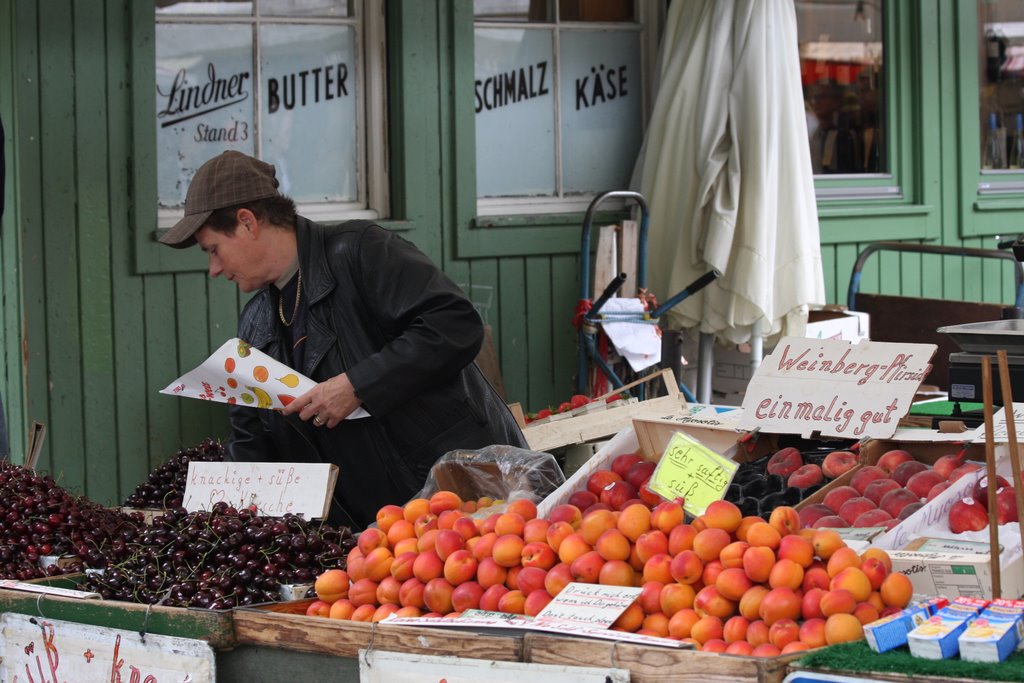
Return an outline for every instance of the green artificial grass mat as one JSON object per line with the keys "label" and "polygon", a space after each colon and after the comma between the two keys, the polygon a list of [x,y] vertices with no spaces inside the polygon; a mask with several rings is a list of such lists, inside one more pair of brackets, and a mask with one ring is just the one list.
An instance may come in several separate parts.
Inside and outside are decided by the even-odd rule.
{"label": "green artificial grass mat", "polygon": [[[934,401],[923,403],[913,404],[908,412],[912,415],[951,416],[956,402],[951,401]],[[972,403],[960,402],[960,408],[962,412],[967,413],[977,410],[983,410],[984,404],[980,403]]]}
{"label": "green artificial grass mat", "polygon": [[883,653],[874,653],[864,641],[831,646],[808,654],[794,663],[803,668],[836,670],[843,672],[879,672],[896,673],[911,676],[934,676],[944,678],[958,678],[997,681],[1024,681],[1024,651],[1016,650],[1006,661],[999,663],[978,663],[963,661],[958,658],[939,660],[922,659],[912,656],[906,648],[902,648]]}

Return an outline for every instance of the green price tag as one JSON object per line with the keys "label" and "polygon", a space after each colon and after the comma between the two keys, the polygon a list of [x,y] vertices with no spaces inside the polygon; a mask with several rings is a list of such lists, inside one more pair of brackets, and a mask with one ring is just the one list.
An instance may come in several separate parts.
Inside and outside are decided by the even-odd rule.
{"label": "green price tag", "polygon": [[737,463],[725,458],[684,433],[676,432],[670,440],[651,478],[649,486],[652,490],[667,499],[684,498],[684,510],[692,516],[700,516],[710,503],[723,498],[738,468]]}

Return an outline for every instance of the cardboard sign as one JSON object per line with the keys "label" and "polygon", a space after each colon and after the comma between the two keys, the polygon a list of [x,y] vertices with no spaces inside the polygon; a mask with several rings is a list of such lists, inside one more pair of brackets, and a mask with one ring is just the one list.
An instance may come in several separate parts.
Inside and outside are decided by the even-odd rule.
{"label": "cardboard sign", "polygon": [[3,637],[0,641],[0,681],[73,681],[80,683],[120,681],[212,683],[217,679],[213,648],[205,641],[135,632],[5,612],[0,619]]}
{"label": "cardboard sign", "polygon": [[566,585],[553,600],[538,613],[536,619],[540,621],[552,621],[576,623],[590,627],[607,628],[628,608],[641,592],[641,588],[579,583],[573,582]]}
{"label": "cardboard sign", "polygon": [[192,461],[189,465],[183,504],[187,511],[210,510],[216,502],[224,501],[238,509],[254,505],[261,516],[281,516],[291,513],[310,519],[326,517],[338,474],[338,467],[332,464],[318,463],[211,462]]}
{"label": "cardboard sign", "polygon": [[855,345],[839,340],[818,340],[787,336],[781,340],[770,355],[763,360],[747,388],[743,403],[742,428],[767,432],[797,434],[807,437],[816,434],[854,439],[891,437],[901,418],[908,413],[916,391],[931,368],[930,361],[937,345],[875,342],[862,342]]}
{"label": "cardboard sign", "polygon": [[553,683],[630,683],[630,673],[628,669],[605,667],[585,667],[516,662],[508,662],[462,657],[415,654],[370,650],[359,650],[360,681],[367,683],[436,683],[441,680],[450,683],[469,683],[477,681],[487,681],[491,683],[520,683],[528,678]]}
{"label": "cardboard sign", "polygon": [[684,498],[684,510],[695,517],[701,515],[710,503],[723,498],[738,468],[736,463],[719,455],[685,433],[677,432],[670,440],[650,480],[649,487],[656,493],[669,500],[679,497]]}

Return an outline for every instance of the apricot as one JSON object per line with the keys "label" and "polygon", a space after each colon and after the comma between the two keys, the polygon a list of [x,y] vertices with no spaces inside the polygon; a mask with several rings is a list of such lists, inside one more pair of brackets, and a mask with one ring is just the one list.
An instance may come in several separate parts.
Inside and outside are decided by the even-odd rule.
{"label": "apricot", "polygon": [[315,581],[314,586],[314,590],[319,599],[329,604],[347,596],[350,585],[350,578],[346,571],[341,569],[329,569],[318,576]]}
{"label": "apricot", "polygon": [[560,563],[550,569],[545,576],[544,585],[549,594],[555,597],[564,589],[564,587],[573,581],[570,564]]}
{"label": "apricot", "polygon": [[803,567],[792,560],[788,559],[779,559],[771,569],[769,573],[768,583],[771,588],[786,587],[795,590],[801,588],[804,574]]}
{"label": "apricot", "polygon": [[775,554],[771,547],[763,546],[750,546],[744,553],[742,561],[744,571],[754,583],[764,583],[768,581],[773,567],[776,560]]}
{"label": "apricot", "polygon": [[430,513],[436,516],[447,510],[458,510],[462,507],[463,501],[457,494],[451,491],[444,490],[440,490],[431,495],[428,501],[428,509]]}
{"label": "apricot", "polygon": [[[629,632],[636,632],[642,625],[645,614],[639,603],[635,601],[621,613],[617,619],[612,623],[611,628]],[[670,618],[669,627],[669,635],[678,638],[677,636],[672,635],[672,621]]]}
{"label": "apricot", "polygon": [[803,569],[809,568],[814,560],[814,548],[810,540],[802,536],[795,534],[791,534],[781,538],[779,547],[776,554],[779,560],[790,560],[796,563]]}
{"label": "apricot", "polygon": [[723,638],[727,643],[731,643],[741,641],[746,642],[746,635],[750,620],[739,614],[729,618],[724,622],[723,629]]}
{"label": "apricot", "polygon": [[831,580],[825,568],[821,566],[812,566],[805,571],[802,588],[805,592],[812,588],[820,588],[828,591]]}
{"label": "apricot", "polygon": [[799,639],[799,626],[794,619],[787,618],[783,618],[770,625],[769,630],[769,642],[779,648],[780,650],[790,643]]}
{"label": "apricot", "polygon": [[742,656],[751,656],[753,652],[753,646],[744,640],[729,642],[723,654],[728,654]]}
{"label": "apricot", "polygon": [[506,512],[499,515],[495,523],[494,532],[500,536],[511,534],[522,537],[526,521],[519,513]]}
{"label": "apricot", "polygon": [[811,648],[824,647],[827,643],[825,633],[826,619],[819,617],[814,617],[805,620],[800,626],[799,635],[799,639]]}
{"label": "apricot", "polygon": [[[743,555],[750,544],[743,541],[734,541],[721,550],[719,558],[724,568],[741,568]],[[670,538],[670,554],[671,552],[671,536]]]}
{"label": "apricot", "polygon": [[330,605],[328,617],[334,619],[341,619],[346,620],[350,619],[357,606],[347,599],[340,599]]}
{"label": "apricot", "polygon": [[861,553],[862,564],[864,560],[871,558],[876,558],[881,561],[888,571],[892,572],[892,561],[888,554],[884,549],[873,546],[870,546]]}
{"label": "apricot", "polygon": [[828,529],[822,529],[816,531],[811,539],[816,555],[823,560],[828,561],[836,550],[846,547],[844,542],[836,531]]}
{"label": "apricot", "polygon": [[718,576],[724,569],[722,563],[718,560],[713,560],[706,563],[705,564],[701,577],[701,583],[704,585],[714,585]]}
{"label": "apricot", "polygon": [[310,603],[306,610],[305,616],[322,617],[329,617],[332,604],[319,599],[318,599]]}
{"label": "apricot", "polygon": [[390,571],[394,558],[390,550],[386,547],[377,547],[370,551],[364,558],[364,571],[367,578],[378,582],[390,575]]}
{"label": "apricot", "polygon": [[711,639],[703,644],[700,649],[701,652],[718,653],[725,653],[728,648],[728,646],[723,639]]}
{"label": "apricot", "polygon": [[722,551],[732,540],[728,532],[719,528],[710,527],[699,531],[694,539],[694,552],[705,562],[717,559]]}
{"label": "apricot", "polygon": [[849,590],[838,588],[827,591],[822,596],[819,604],[821,613],[826,618],[834,614],[843,613],[852,614],[856,607],[857,601],[854,596]]}
{"label": "apricot", "polygon": [[669,535],[674,528],[683,524],[685,517],[685,513],[681,504],[675,501],[665,501],[655,506],[651,511],[650,524],[653,529],[658,529],[664,534]]}
{"label": "apricot", "polygon": [[665,553],[659,553],[650,558],[644,563],[642,571],[642,581],[646,583],[648,581],[659,581],[664,584],[674,581],[671,571],[671,566],[672,558]]}
{"label": "apricot", "polygon": [[691,585],[679,583],[666,583],[662,587],[659,597],[659,601],[660,611],[670,617],[682,609],[693,608],[696,593]]}
{"label": "apricot", "polygon": [[863,625],[869,624],[879,619],[880,614],[878,609],[869,602],[865,601],[865,602],[858,603],[853,613]]}
{"label": "apricot", "polygon": [[724,626],[721,618],[714,615],[707,615],[701,616],[698,610],[699,619],[690,627],[690,636],[702,644],[713,639],[722,639]]}
{"label": "apricot", "polygon": [[494,543],[492,554],[493,559],[500,565],[507,568],[517,566],[521,564],[522,551],[525,545],[524,540],[519,536],[512,534],[507,534],[498,536]]}
{"label": "apricot", "polygon": [[582,520],[582,513],[581,508],[571,504],[561,504],[553,507],[547,517],[548,521],[553,524],[559,522],[565,522],[571,525],[575,529],[577,530]]}
{"label": "apricot", "polygon": [[358,607],[362,605],[371,604],[376,606],[376,594],[378,583],[368,578],[363,578],[352,583],[349,589],[349,600]]}
{"label": "apricot", "polygon": [[801,601],[801,617],[805,620],[813,618],[824,618],[824,614],[821,609],[821,602],[822,598],[828,591],[824,589],[816,587],[804,591]]}
{"label": "apricot", "polygon": [[653,529],[640,535],[636,541],[635,546],[638,559],[645,564],[651,557],[668,552],[668,540],[664,533],[657,529]]}
{"label": "apricot", "polygon": [[646,614],[656,613],[660,611],[660,594],[666,582],[654,581],[645,581],[641,583],[641,592],[637,599]]}
{"label": "apricot", "polygon": [[738,609],[740,615],[748,619],[748,621],[753,621],[759,618],[760,605],[764,597],[770,591],[767,587],[757,584],[748,589],[739,600]]}
{"label": "apricot", "polygon": [[467,548],[470,549],[476,559],[480,561],[487,557],[492,557],[494,545],[498,538],[496,533],[492,531],[486,534],[467,541]]}
{"label": "apricot", "polygon": [[520,590],[510,590],[498,599],[498,611],[511,614],[525,614],[525,601],[526,597]]}
{"label": "apricot", "polygon": [[693,541],[698,531],[691,525],[687,524],[681,524],[672,528],[668,535],[668,553],[674,556],[685,550],[692,550],[693,546]]}
{"label": "apricot", "polygon": [[769,643],[770,626],[761,619],[753,619],[748,626],[746,640],[755,648],[763,644]]}
{"label": "apricot", "polygon": [[809,645],[799,640],[794,640],[781,649],[780,654],[784,655],[796,652],[805,651],[811,649]]}
{"label": "apricot", "polygon": [[625,561],[612,559],[607,561],[601,566],[597,582],[602,585],[614,585],[619,586],[632,587],[636,585],[636,571]]}
{"label": "apricot", "polygon": [[787,618],[795,620],[800,617],[801,609],[801,598],[793,589],[786,587],[773,588],[763,597],[759,609],[759,616],[769,626],[781,619]]}
{"label": "apricot", "polygon": [[720,529],[730,533],[734,532],[739,526],[742,520],[742,514],[738,506],[734,503],[724,500],[716,500],[710,503],[705,510],[702,516],[709,529],[712,528]]}
{"label": "apricot", "polygon": [[833,580],[838,573],[849,567],[860,567],[860,559],[856,551],[844,545],[843,547],[836,549],[829,558],[825,569]]}
{"label": "apricot", "polygon": [[403,582],[414,576],[413,568],[415,560],[419,553],[410,551],[396,556],[391,564],[390,571],[392,577]]}
{"label": "apricot", "polygon": [[851,566],[843,569],[833,577],[829,588],[836,589],[846,589],[851,593],[857,602],[866,601],[873,589],[870,581],[863,571],[857,566]]}
{"label": "apricot", "polygon": [[363,604],[356,607],[349,619],[353,621],[370,622],[376,612],[377,606],[373,604]]}
{"label": "apricot", "polygon": [[902,574],[893,572],[889,574],[883,581],[879,590],[880,595],[884,604],[888,607],[904,608],[909,602],[913,594],[913,587],[909,578]]}
{"label": "apricot", "polygon": [[669,619],[665,614],[658,612],[646,615],[642,624],[641,631],[647,631],[659,637],[668,637],[668,629]]}
{"label": "apricot", "polygon": [[693,584],[700,580],[703,573],[704,563],[694,551],[690,550],[685,550],[671,559],[669,568],[672,578],[676,581],[689,584]]}
{"label": "apricot", "polygon": [[720,593],[715,586],[705,586],[694,596],[693,608],[701,615],[713,615],[725,619],[734,614],[737,606],[737,602],[727,598]]}
{"label": "apricot", "polygon": [[547,542],[547,533],[552,523],[545,519],[534,518],[527,521],[524,526],[523,533],[524,541],[528,543],[533,542]]}
{"label": "apricot", "polygon": [[683,608],[673,614],[669,621],[668,628],[670,637],[679,640],[690,637],[692,628],[701,618],[692,608]]}
{"label": "apricot", "polygon": [[493,585],[486,589],[480,599],[480,609],[488,611],[499,611],[499,604],[501,597],[511,591],[502,584]]}
{"label": "apricot", "polygon": [[842,613],[838,613],[828,617],[825,626],[825,637],[827,645],[833,645],[838,643],[855,641],[863,639],[863,626],[856,616],[852,614]]}
{"label": "apricot", "polygon": [[781,650],[776,646],[768,642],[769,643],[764,643],[755,647],[751,653],[751,656],[761,658],[771,658],[779,656],[781,654]]}
{"label": "apricot", "polygon": [[730,600],[739,601],[750,588],[754,586],[753,582],[742,568],[729,568],[721,571],[716,578],[714,585],[723,596]]}
{"label": "apricot", "polygon": [[410,606],[420,608],[424,607],[423,594],[425,584],[415,577],[409,579],[402,583],[399,592],[399,602],[404,607]]}
{"label": "apricot", "polygon": [[778,548],[781,541],[781,534],[777,529],[768,523],[761,521],[752,524],[747,530],[745,541],[752,547],[767,547],[774,551]]}
{"label": "apricot", "polygon": [[746,535],[749,529],[753,524],[766,521],[764,519],[758,516],[750,515],[752,516],[746,516],[742,519],[740,524],[734,533],[736,540],[747,541]]}
{"label": "apricot", "polygon": [[604,560],[628,560],[631,548],[630,539],[626,537],[623,533],[616,528],[612,528],[607,530],[599,537],[594,545],[594,549],[599,553]]}
{"label": "apricot", "polygon": [[396,558],[403,554],[411,552],[415,553],[419,553],[418,543],[419,539],[415,538],[407,538],[409,539],[404,539],[395,544],[393,549],[393,553]]}
{"label": "apricot", "polygon": [[403,518],[407,521],[413,523],[421,516],[430,512],[430,505],[429,500],[422,498],[415,498],[405,503],[403,507]]}
{"label": "apricot", "polygon": [[651,511],[645,504],[632,504],[624,508],[619,515],[617,522],[617,530],[623,534],[629,541],[636,542],[641,535],[651,530]]}
{"label": "apricot", "polygon": [[528,521],[537,517],[537,505],[531,500],[526,498],[512,499],[507,505],[506,510],[509,513],[515,513],[520,515],[524,520]]}
{"label": "apricot", "polygon": [[589,545],[593,546],[601,535],[606,531],[617,527],[617,518],[614,512],[610,510],[598,509],[585,513],[580,526],[580,532],[584,539]]}

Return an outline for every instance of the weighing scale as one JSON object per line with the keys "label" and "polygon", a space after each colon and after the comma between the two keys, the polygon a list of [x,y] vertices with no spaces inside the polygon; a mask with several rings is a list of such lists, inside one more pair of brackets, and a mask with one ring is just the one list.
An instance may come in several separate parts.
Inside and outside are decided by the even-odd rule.
{"label": "weighing scale", "polygon": [[[1012,395],[1024,397],[1024,319],[1007,319],[988,322],[981,322],[941,327],[936,331],[949,334],[952,340],[962,351],[949,354],[949,400],[955,403],[953,415],[970,418],[977,411],[963,412],[959,410],[959,402],[979,403],[983,401],[982,384],[982,358],[989,357],[993,367],[997,367],[996,352],[1004,349],[1007,354]],[[1000,379],[997,372],[992,372],[994,404],[1003,405]]]}

